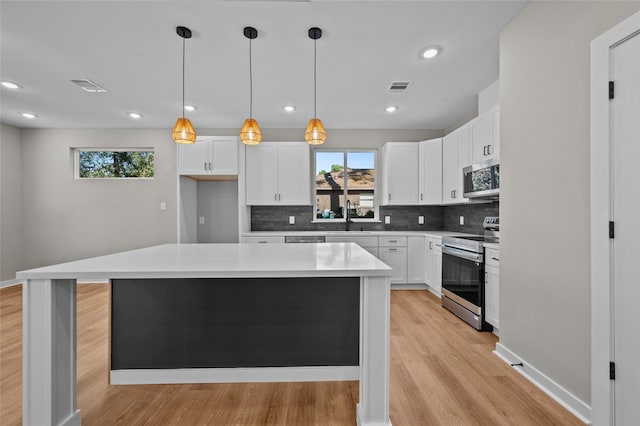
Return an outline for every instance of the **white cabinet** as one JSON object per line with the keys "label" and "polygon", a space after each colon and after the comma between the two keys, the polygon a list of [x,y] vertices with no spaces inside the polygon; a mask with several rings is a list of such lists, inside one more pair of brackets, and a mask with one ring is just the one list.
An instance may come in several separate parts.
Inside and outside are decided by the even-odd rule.
{"label": "white cabinet", "polygon": [[426,242],[426,283],[432,292],[439,296],[441,295],[442,273],[442,242],[441,238],[435,237],[427,237]]}
{"label": "white cabinet", "polygon": [[419,143],[415,142],[387,142],[382,149],[382,205],[418,205],[419,181],[418,183],[419,169]]}
{"label": "white cabinet", "polygon": [[407,236],[396,236],[382,237],[379,237],[379,246],[378,251],[380,260],[391,266],[393,270],[390,281],[391,284],[402,284],[407,283]]}
{"label": "white cabinet", "polygon": [[469,199],[463,197],[463,182],[462,169],[470,164],[469,149],[469,124],[465,124],[443,138],[443,181],[442,192],[443,204],[459,204],[468,202]]}
{"label": "white cabinet", "polygon": [[485,321],[497,328],[499,328],[499,250],[491,248],[485,248]]}
{"label": "white cabinet", "polygon": [[407,236],[407,283],[412,284],[422,284],[426,283],[426,242],[424,236]]}
{"label": "white cabinet", "polygon": [[311,183],[309,149],[308,144],[303,142],[265,142],[259,145],[246,147],[245,155],[246,161],[246,205],[311,205],[310,187]]}
{"label": "white cabinet", "polygon": [[428,205],[437,205],[442,204],[443,175],[442,160],[442,148],[443,138],[439,138],[431,140],[419,142],[419,157],[420,161],[419,168],[419,196],[418,203]]}
{"label": "white cabinet", "polygon": [[476,163],[499,157],[500,137],[500,107],[496,107],[480,115],[469,123],[470,127],[470,131],[472,159],[472,163]]}
{"label": "white cabinet", "polygon": [[199,136],[194,144],[179,144],[177,149],[178,151],[178,175],[185,175],[200,176],[205,175],[238,175],[238,137]]}
{"label": "white cabinet", "polygon": [[284,243],[284,236],[248,236],[241,239],[242,243],[251,244],[263,244],[270,243],[268,244],[277,243]]}

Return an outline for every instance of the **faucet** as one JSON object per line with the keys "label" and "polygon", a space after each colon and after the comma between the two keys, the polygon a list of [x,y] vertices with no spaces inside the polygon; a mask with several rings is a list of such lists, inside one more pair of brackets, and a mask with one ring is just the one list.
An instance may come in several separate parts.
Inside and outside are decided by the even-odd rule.
{"label": "faucet", "polygon": [[345,213],[345,231],[349,231],[350,223],[354,223],[353,222],[350,217],[351,202],[347,198],[346,202]]}

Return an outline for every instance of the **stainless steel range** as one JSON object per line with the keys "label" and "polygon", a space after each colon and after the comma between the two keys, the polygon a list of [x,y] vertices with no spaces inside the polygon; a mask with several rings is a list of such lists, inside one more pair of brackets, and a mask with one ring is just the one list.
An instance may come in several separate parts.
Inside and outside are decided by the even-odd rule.
{"label": "stainless steel range", "polygon": [[483,312],[485,304],[484,277],[484,242],[499,242],[499,217],[485,217],[483,224],[485,231],[483,236],[454,237],[443,237],[442,281],[442,306],[449,310],[478,330],[490,331],[494,328],[484,320]]}

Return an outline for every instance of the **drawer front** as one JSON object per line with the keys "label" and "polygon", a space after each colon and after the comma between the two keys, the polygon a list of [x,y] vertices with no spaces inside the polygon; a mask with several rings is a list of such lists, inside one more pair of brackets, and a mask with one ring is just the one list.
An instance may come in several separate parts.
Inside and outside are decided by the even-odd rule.
{"label": "drawer front", "polygon": [[269,243],[284,243],[284,236],[266,236],[262,237],[253,236],[249,237],[243,237],[243,243],[253,244],[257,244],[262,243],[260,244]]}
{"label": "drawer front", "polygon": [[499,267],[499,263],[500,255],[499,250],[490,248],[485,248],[485,265],[490,266]]}
{"label": "drawer front", "polygon": [[407,236],[380,236],[379,239],[379,247],[394,247],[396,246],[401,247],[407,247]]}
{"label": "drawer front", "polygon": [[352,242],[357,244],[361,247],[378,247],[378,236],[366,236],[336,235],[326,235],[326,242]]}

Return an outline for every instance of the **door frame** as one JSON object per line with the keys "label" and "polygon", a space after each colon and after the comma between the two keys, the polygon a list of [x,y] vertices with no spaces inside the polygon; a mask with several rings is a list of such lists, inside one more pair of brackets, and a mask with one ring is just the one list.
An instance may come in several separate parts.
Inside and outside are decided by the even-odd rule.
{"label": "door frame", "polygon": [[611,425],[615,408],[613,404],[613,383],[609,378],[608,366],[613,349],[612,344],[612,310],[611,283],[612,272],[611,243],[608,231],[608,223],[611,218],[611,202],[612,192],[610,187],[611,167],[610,144],[610,111],[608,95],[608,83],[610,79],[612,67],[612,49],[616,46],[640,32],[640,11],[591,41],[591,135],[590,141],[591,157],[591,298],[591,387],[592,425]]}

